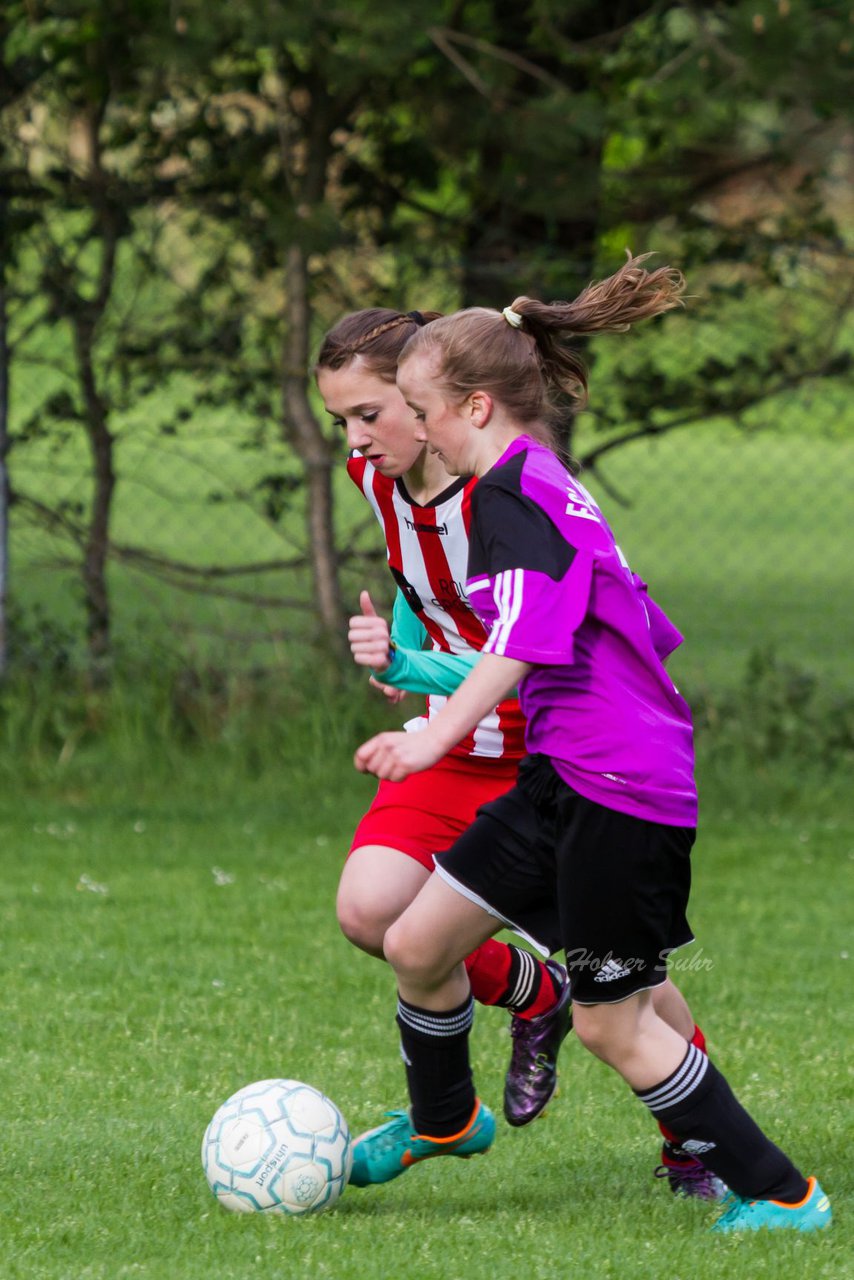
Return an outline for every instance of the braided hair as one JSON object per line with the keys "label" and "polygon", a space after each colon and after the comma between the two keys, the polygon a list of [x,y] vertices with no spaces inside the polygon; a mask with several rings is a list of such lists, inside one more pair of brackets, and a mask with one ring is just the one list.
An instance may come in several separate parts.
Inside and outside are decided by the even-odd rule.
{"label": "braided hair", "polygon": [[315,367],[315,374],[322,369],[337,370],[345,367],[353,360],[358,357],[369,372],[388,382],[395,382],[398,357],[409,339],[419,330],[439,317],[441,313],[413,311],[402,313],[387,308],[368,308],[346,315],[328,331],[321,344]]}

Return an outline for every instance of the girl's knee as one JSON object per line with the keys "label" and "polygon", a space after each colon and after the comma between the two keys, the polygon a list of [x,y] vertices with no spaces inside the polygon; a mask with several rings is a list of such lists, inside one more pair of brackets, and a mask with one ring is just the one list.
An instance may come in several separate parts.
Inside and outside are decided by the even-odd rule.
{"label": "girl's knee", "polygon": [[383,954],[383,943],[387,922],[379,918],[371,908],[371,903],[366,904],[348,897],[339,896],[336,906],[337,917],[340,929],[349,942],[367,953],[382,958]]}
{"label": "girl's knee", "polygon": [[573,1029],[577,1038],[586,1049],[598,1057],[603,1057],[602,1049],[608,1044],[608,1032],[601,1017],[597,1016],[599,1006],[582,1006],[573,1004]]}
{"label": "girl's knee", "polygon": [[447,968],[428,935],[420,935],[413,929],[397,922],[389,928],[385,935],[383,947],[385,958],[400,976],[418,983],[430,984],[444,979]]}
{"label": "girl's knee", "polygon": [[599,1005],[584,1006],[573,1005],[573,1028],[578,1039],[589,1052],[610,1065],[614,1065],[621,1060],[631,1039],[631,1027],[626,1025],[628,1019],[615,1013],[615,1006]]}

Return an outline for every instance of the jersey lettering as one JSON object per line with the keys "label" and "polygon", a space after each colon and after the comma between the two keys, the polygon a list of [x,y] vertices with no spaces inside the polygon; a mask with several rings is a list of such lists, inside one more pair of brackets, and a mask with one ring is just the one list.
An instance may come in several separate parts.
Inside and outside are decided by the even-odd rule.
{"label": "jersey lettering", "polygon": [[600,522],[601,514],[590,494],[580,485],[575,485],[567,490],[567,499],[565,514],[579,518]]}
{"label": "jersey lettering", "polygon": [[437,534],[446,537],[448,536],[448,528],[446,524],[436,525],[424,522],[415,521],[408,518],[404,517],[406,527],[410,530],[417,533]]}

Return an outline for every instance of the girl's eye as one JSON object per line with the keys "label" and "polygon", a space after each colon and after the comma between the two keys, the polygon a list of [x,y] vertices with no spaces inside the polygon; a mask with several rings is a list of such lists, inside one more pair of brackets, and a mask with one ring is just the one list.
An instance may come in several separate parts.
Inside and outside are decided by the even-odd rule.
{"label": "girl's eye", "polygon": [[371,424],[375,422],[378,416],[378,412],[370,412],[362,415],[362,421],[368,424]]}
{"label": "girl's eye", "polygon": [[426,420],[426,414],[422,411],[414,411],[414,414],[416,421],[422,421],[422,422]]}
{"label": "girl's eye", "polygon": [[344,419],[338,417],[334,417],[332,423],[332,424],[335,429],[346,430],[346,423]]}

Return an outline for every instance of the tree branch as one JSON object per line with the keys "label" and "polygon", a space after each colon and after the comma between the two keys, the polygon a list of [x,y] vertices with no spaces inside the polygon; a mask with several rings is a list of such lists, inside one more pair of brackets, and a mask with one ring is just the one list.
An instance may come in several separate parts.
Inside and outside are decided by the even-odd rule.
{"label": "tree branch", "polygon": [[603,457],[614,450],[641,439],[662,436],[675,430],[707,421],[713,417],[736,417],[748,409],[814,378],[834,376],[827,371],[832,362],[829,358],[820,365],[783,378],[755,393],[744,393],[734,396],[728,401],[722,398],[720,405],[712,409],[707,403],[683,416],[659,425],[646,421],[636,428],[597,445],[579,459],[582,469],[594,470]]}

